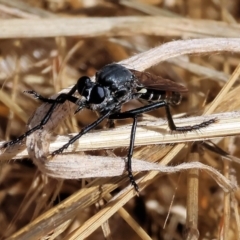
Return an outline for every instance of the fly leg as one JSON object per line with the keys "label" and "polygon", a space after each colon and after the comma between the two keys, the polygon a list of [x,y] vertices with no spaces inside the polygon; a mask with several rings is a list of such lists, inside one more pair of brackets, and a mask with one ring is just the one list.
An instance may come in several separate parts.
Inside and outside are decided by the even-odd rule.
{"label": "fly leg", "polygon": [[32,90],[28,90],[30,91],[25,91],[23,92],[31,95],[33,95],[34,98],[46,103],[53,104],[56,102],[59,104],[62,104],[67,100],[73,103],[77,103],[76,102],[78,99],[75,97],[71,95],[68,94],[70,93],[63,93],[59,95],[56,99],[46,98],[42,96],[36,92]]}
{"label": "fly leg", "polygon": [[203,122],[199,124],[183,126],[181,127],[177,127],[174,122],[172,116],[171,112],[170,111],[169,105],[165,102],[165,109],[168,122],[168,123],[170,130],[174,131],[185,132],[196,130],[206,127],[211,124],[216,122],[218,120],[216,119],[211,119]]}
{"label": "fly leg", "polygon": [[100,117],[95,121],[81,130],[79,133],[69,140],[70,141],[57,150],[53,152],[52,153],[51,155],[53,156],[59,154],[60,154],[72,144],[76,141],[82,136],[88,132],[93,129],[105,119],[110,115],[110,111],[108,112],[107,112],[103,115]]}
{"label": "fly leg", "polygon": [[139,188],[134,178],[132,171],[132,159],[134,147],[135,137],[136,133],[137,121],[138,115],[164,106],[165,105],[161,102],[156,103],[152,104],[142,107],[132,110],[124,112],[115,113],[110,115],[109,118],[110,120],[115,119],[121,119],[132,118],[133,120],[132,129],[131,127],[130,143],[127,158],[127,165],[126,167],[130,181],[137,193],[138,191],[139,193]]}
{"label": "fly leg", "polygon": [[74,103],[78,100],[76,97],[72,96],[75,92],[77,90],[77,86],[76,85],[67,93],[63,93],[59,95],[56,99],[51,99],[45,98],[40,95],[34,91],[25,91],[28,93],[34,95],[34,97],[40,100],[41,101],[51,104],[51,106],[48,111],[39,124],[26,132],[22,135],[16,139],[5,143],[6,144],[3,144],[1,148],[5,148],[18,143],[22,141],[25,138],[37,130],[41,129],[49,120],[54,110],[58,104],[62,104],[67,100]]}
{"label": "fly leg", "polygon": [[[132,118],[133,120],[131,131],[130,139],[130,143],[127,158],[127,164],[126,168],[128,173],[128,176],[130,180],[130,182],[133,186],[135,188],[136,192],[139,192],[139,189],[137,184],[134,179],[132,171],[132,159],[134,147],[135,137],[136,133],[137,121],[138,114],[134,114],[128,113],[130,114],[125,114],[125,112],[123,113],[119,113],[115,115],[115,114],[110,115],[111,119],[119,119]],[[121,115],[122,114],[124,115]]]}
{"label": "fly leg", "polygon": [[199,124],[180,127],[177,127],[174,122],[172,117],[168,103],[164,101],[160,101],[160,102],[153,103],[139,108],[124,112],[115,113],[110,115],[108,119],[122,119],[131,118],[133,119],[133,123],[131,131],[130,142],[129,149],[127,157],[127,168],[128,176],[132,185],[133,185],[136,191],[139,192],[139,189],[137,184],[134,179],[132,171],[132,163],[131,165],[132,159],[136,130],[137,123],[137,119],[138,115],[157,109],[163,107],[165,107],[169,128],[172,130],[183,132],[188,131],[197,130],[201,128],[205,127],[217,121],[215,120],[217,119],[211,119],[207,121],[203,122]]}

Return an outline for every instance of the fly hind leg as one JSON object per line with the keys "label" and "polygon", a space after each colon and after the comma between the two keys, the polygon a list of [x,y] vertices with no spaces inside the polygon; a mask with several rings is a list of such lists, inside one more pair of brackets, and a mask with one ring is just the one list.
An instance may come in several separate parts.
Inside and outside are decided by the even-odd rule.
{"label": "fly hind leg", "polygon": [[180,127],[176,126],[173,120],[172,115],[170,111],[169,105],[165,102],[165,106],[166,114],[168,122],[169,127],[171,131],[186,132],[196,130],[198,130],[205,127],[209,126],[209,125],[214,123],[218,120],[215,118],[211,119],[203,122],[199,124],[183,126]]}

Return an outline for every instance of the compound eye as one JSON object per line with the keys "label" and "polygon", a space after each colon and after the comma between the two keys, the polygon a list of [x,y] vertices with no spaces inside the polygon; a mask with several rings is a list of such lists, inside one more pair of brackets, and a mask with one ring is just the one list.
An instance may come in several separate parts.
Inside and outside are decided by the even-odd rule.
{"label": "compound eye", "polygon": [[77,83],[77,89],[80,95],[83,96],[87,97],[89,93],[89,89],[93,86],[93,83],[89,77],[85,76],[84,76],[80,78],[79,79]]}
{"label": "compound eye", "polygon": [[94,86],[91,92],[89,100],[89,103],[95,104],[99,104],[103,102],[105,98],[105,92],[103,87],[98,86]]}

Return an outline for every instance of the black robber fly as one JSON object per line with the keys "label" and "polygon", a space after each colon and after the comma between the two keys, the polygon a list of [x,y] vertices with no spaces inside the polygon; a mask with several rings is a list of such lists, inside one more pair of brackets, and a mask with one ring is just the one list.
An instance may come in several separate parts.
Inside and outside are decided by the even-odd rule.
{"label": "black robber fly", "polygon": [[[78,139],[101,123],[105,119],[112,121],[116,119],[125,119],[129,118],[133,120],[130,138],[130,143],[127,158],[127,170],[130,181],[138,193],[138,186],[134,179],[132,172],[131,160],[133,153],[137,121],[139,115],[161,107],[165,107],[169,128],[173,131],[178,131],[183,132],[195,130],[205,127],[215,122],[215,118],[196,125],[190,126],[177,127],[174,123],[170,110],[169,105],[178,105],[181,101],[181,93],[187,92],[187,88],[170,80],[144,72],[140,72],[135,70],[129,69],[119,64],[114,63],[105,66],[96,73],[96,81],[94,82],[87,76],[81,77],[68,93],[62,93],[55,99],[51,99],[45,98],[33,91],[26,91],[31,94],[36,98],[52,105],[40,123],[15,140],[5,143],[2,147],[7,147],[17,143],[35,131],[42,128],[48,121],[57,105],[62,104],[66,101],[74,102],[77,106],[77,112],[84,108],[89,109],[98,113],[99,118],[95,121],[84,128],[66,144],[57,150],[51,153],[52,156],[60,154]],[[137,99],[148,104],[143,106],[129,111],[121,112],[122,105],[133,99]],[[74,96],[75,92],[79,93],[81,98]]]}

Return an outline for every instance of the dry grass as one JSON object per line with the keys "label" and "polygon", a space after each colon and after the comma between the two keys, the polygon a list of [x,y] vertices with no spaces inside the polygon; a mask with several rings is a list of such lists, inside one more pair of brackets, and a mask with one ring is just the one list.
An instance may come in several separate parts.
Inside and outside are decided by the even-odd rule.
{"label": "dry grass", "polygon": [[[95,72],[106,64],[119,61],[126,66],[142,71],[147,70],[186,85],[190,91],[183,98],[182,104],[173,110],[174,113],[186,113],[183,118],[175,119],[178,125],[201,123],[205,119],[218,118],[217,122],[208,127],[195,132],[180,134],[169,132],[166,121],[158,117],[164,117],[164,111],[158,110],[151,115],[144,115],[138,125],[134,155],[133,168],[138,172],[135,176],[140,188],[139,197],[131,187],[125,173],[122,158],[126,156],[131,126],[129,121],[118,121],[116,129],[104,129],[104,123],[96,130],[83,137],[63,154],[49,160],[48,153],[62,146],[69,138],[69,133],[77,133],[79,129],[96,119],[95,114],[85,110],[74,116],[74,106],[68,103],[57,108],[48,124],[40,131],[34,133],[19,145],[0,151],[0,223],[0,239],[117,239],[240,239],[239,201],[240,196],[237,188],[240,152],[238,148],[240,128],[239,68],[240,33],[238,1],[220,1],[167,1],[154,0],[106,1],[88,1],[72,0],[66,1],[0,0],[0,55],[0,119],[1,123],[0,134],[3,141],[15,138],[24,133],[27,122],[29,128],[35,125],[42,119],[49,106],[41,105],[22,91],[32,89],[45,96],[52,96],[61,91],[67,91],[81,75],[94,76]],[[137,102],[127,103],[124,109],[140,106]],[[185,117],[192,114],[196,117]],[[158,174],[166,172],[171,174]]]}

